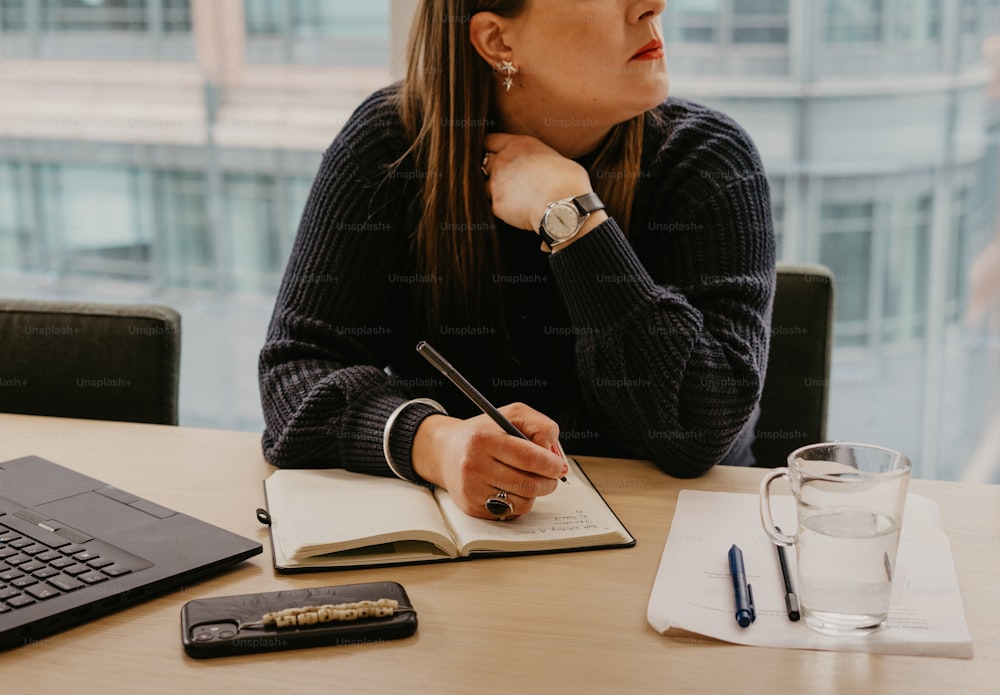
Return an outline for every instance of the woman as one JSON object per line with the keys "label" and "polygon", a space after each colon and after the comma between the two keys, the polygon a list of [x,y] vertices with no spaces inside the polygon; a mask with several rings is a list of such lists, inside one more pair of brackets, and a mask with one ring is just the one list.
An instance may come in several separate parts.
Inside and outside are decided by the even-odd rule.
{"label": "woman", "polygon": [[[752,432],[766,364],[774,273],[774,248],[766,177],[753,144],[735,123],[715,111],[667,96],[669,85],[658,24],[665,2],[650,0],[425,0],[416,14],[406,80],[374,94],[361,105],[324,155],[281,288],[260,363],[265,457],[279,467],[340,467],[445,487],[468,514],[493,519],[497,507],[485,504],[503,490],[515,516],[530,511],[535,498],[552,492],[566,469],[558,440],[572,450],[650,459],[670,475],[693,477],[720,463],[750,465]],[[422,361],[413,348],[422,339],[436,347],[488,397],[531,441],[508,436]]]}

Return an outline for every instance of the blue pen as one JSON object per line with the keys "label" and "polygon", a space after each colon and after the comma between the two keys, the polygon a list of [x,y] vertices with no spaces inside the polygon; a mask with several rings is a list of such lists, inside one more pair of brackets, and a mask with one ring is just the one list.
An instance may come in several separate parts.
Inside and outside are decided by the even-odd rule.
{"label": "blue pen", "polygon": [[735,619],[741,628],[745,628],[755,621],[756,616],[751,586],[747,582],[742,552],[734,543],[730,549],[728,555],[730,572],[733,584],[736,610]]}

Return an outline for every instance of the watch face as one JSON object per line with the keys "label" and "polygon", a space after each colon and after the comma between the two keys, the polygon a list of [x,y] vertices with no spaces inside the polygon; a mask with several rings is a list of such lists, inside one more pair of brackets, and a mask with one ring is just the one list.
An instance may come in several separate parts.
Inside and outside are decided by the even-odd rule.
{"label": "watch face", "polygon": [[553,206],[548,212],[545,218],[545,230],[554,240],[559,241],[570,238],[576,231],[579,221],[580,215],[574,206],[561,203]]}

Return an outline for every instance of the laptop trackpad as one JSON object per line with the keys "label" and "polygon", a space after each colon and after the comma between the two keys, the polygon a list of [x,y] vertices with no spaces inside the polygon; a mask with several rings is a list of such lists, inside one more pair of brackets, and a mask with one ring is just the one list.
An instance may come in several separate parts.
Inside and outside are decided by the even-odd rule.
{"label": "laptop trackpad", "polygon": [[158,517],[94,492],[88,492],[36,506],[36,510],[42,512],[53,519],[98,537],[105,536],[133,526],[146,525]]}
{"label": "laptop trackpad", "polygon": [[99,481],[68,469],[36,456],[28,456],[0,463],[0,494],[20,506],[29,507],[83,492],[104,485]]}

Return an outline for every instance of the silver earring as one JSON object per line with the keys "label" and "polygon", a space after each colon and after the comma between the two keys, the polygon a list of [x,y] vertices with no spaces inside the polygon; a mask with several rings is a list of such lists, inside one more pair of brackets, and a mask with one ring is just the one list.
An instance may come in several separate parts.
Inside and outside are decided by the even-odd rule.
{"label": "silver earring", "polygon": [[498,72],[503,74],[503,84],[507,92],[509,92],[513,84],[512,76],[518,73],[518,70],[511,61],[503,60],[496,64],[496,68]]}

